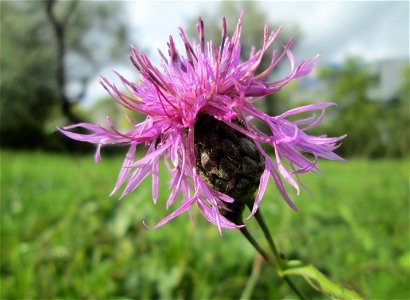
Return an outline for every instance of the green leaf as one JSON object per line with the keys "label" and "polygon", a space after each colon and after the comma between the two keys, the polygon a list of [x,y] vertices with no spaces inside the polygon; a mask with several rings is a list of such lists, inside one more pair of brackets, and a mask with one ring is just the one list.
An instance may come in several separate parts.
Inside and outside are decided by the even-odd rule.
{"label": "green leaf", "polygon": [[281,271],[282,276],[294,275],[298,275],[303,277],[312,287],[321,292],[338,299],[364,299],[354,291],[341,286],[333,282],[329,279],[315,267],[313,265],[301,262],[302,261],[293,260],[287,262],[287,268]]}

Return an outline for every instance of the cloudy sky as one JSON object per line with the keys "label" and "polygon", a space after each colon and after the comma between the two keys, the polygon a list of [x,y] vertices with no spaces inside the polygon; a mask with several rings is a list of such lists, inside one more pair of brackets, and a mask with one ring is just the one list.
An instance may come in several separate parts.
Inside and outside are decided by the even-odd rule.
{"label": "cloudy sky", "polygon": [[[296,53],[297,57],[308,58],[320,53],[321,57],[318,63],[339,63],[346,57],[352,55],[358,55],[370,62],[377,60],[395,58],[409,58],[409,1],[363,1],[359,2],[343,1],[262,1],[257,3],[265,12],[268,20],[261,20],[262,24],[266,21],[282,25],[283,27],[297,25],[303,34]],[[126,3],[129,15],[128,19],[132,28],[132,39],[130,43],[149,52],[155,62],[156,48],[165,49],[169,34],[173,35],[175,39],[179,39],[178,26],[186,26],[188,20],[196,17],[205,11],[209,14],[219,15],[218,9],[219,1],[133,1]],[[105,94],[97,85],[97,79],[90,89],[89,98],[95,98]],[[131,76],[135,73],[126,67],[118,68]],[[104,75],[109,75],[110,70],[104,70]]]}
{"label": "cloudy sky", "polygon": [[[264,11],[269,21],[284,25],[297,24],[302,31],[301,48],[306,54],[320,52],[324,61],[338,61],[351,54],[358,54],[369,60],[378,59],[394,56],[407,57],[409,45],[409,2],[379,1],[364,1],[360,2],[338,1],[308,1],[302,2],[263,1],[257,3]],[[204,11],[218,16],[218,9],[219,1],[191,1],[187,2],[167,1],[152,1],[148,2],[134,2],[128,3],[132,23],[135,30],[133,37],[139,46],[153,50],[164,47],[170,33],[178,37],[177,27],[186,25],[186,20],[197,16]]]}

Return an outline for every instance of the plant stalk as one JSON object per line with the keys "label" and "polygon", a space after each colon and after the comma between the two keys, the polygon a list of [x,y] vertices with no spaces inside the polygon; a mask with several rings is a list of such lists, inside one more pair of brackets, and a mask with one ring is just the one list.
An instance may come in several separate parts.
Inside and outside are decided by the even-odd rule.
{"label": "plant stalk", "polygon": [[[295,294],[301,299],[307,299],[303,294],[296,286],[288,276],[283,275],[282,271],[287,268],[287,264],[286,260],[281,257],[268,228],[260,211],[259,208],[255,214],[255,217],[259,225],[262,230],[271,250],[273,254],[275,259],[275,263],[279,276],[283,278],[284,280]],[[252,210],[252,206],[249,202],[248,205],[249,209]]]}
{"label": "plant stalk", "polygon": [[274,265],[271,259],[267,254],[261,247],[253,237],[247,229],[246,227],[243,227],[239,229],[245,237],[252,245],[261,255],[264,259],[269,265],[274,266]]}
{"label": "plant stalk", "polygon": [[281,261],[277,259],[274,263],[271,259],[267,254],[261,247],[253,237],[247,229],[248,228],[244,227],[240,229],[240,230],[245,237],[261,255],[268,264],[275,268],[275,269],[280,276],[288,284],[291,289],[299,298],[303,300],[307,299],[297,288],[294,284],[290,279],[289,277],[285,276],[282,275],[282,269],[278,262]]}

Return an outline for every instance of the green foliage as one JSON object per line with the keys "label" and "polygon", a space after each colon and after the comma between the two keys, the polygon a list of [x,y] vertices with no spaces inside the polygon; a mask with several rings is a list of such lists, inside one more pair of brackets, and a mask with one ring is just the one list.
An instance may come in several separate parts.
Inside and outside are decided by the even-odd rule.
{"label": "green foliage", "polygon": [[393,156],[397,156],[408,155],[410,148],[410,134],[409,136],[410,123],[410,66],[403,69],[403,80],[396,97],[386,104],[382,109],[384,111],[383,120],[382,138],[384,143],[386,146],[386,155]]}
{"label": "green foliage", "polygon": [[44,43],[44,39],[49,33],[45,28],[45,21],[39,6],[31,5],[30,18],[27,18],[28,7],[8,2],[1,2],[1,42],[2,46],[0,60],[0,66],[2,73],[0,80],[0,134],[1,144],[18,147],[23,145],[30,146],[36,146],[43,142],[44,135],[43,127],[49,113],[55,104],[55,90],[53,74],[55,62],[52,58],[52,50]]}
{"label": "green foliage", "polygon": [[323,68],[320,72],[320,77],[327,79],[331,82],[334,95],[340,97],[339,104],[346,106],[349,104],[360,101],[369,101],[368,93],[369,89],[375,85],[376,81],[376,77],[362,61],[359,57],[349,57],[340,68]]}
{"label": "green foliage", "polygon": [[369,92],[375,85],[377,79],[374,72],[372,72],[368,64],[364,64],[360,58],[349,58],[338,68],[325,67],[320,70],[319,76],[329,87],[330,91],[326,97],[334,100],[338,105],[325,131],[330,135],[338,136],[347,133],[347,137],[343,142],[343,146],[339,151],[344,155],[357,155],[374,157],[391,156],[407,156],[409,149],[409,138],[408,131],[410,126],[409,119],[409,92],[408,66],[403,66],[404,73],[402,86],[393,99],[380,99],[371,97]]}
{"label": "green foliage", "polygon": [[[1,42],[0,65],[2,73],[0,80],[0,131],[1,147],[27,147],[44,146],[47,137],[45,131],[46,124],[49,120],[52,113],[55,114],[60,92],[57,87],[56,73],[57,67],[57,50],[55,37],[51,26],[46,14],[46,5],[44,1],[1,1]],[[76,1],[57,1],[55,5],[57,18],[65,16],[70,8],[75,7],[65,30],[66,34],[65,46],[67,51],[63,61],[70,65],[65,75],[68,79],[66,83],[83,85],[98,73],[98,69],[119,57],[126,59],[124,54],[127,49],[125,41],[128,33],[120,5],[106,2],[80,2],[75,6],[71,5]],[[70,95],[71,102],[79,101],[84,93],[76,95]]]}
{"label": "green foliage", "polygon": [[[118,202],[118,195],[108,198],[122,162],[122,158],[104,158],[100,165],[95,165],[91,157],[59,156],[41,153],[22,153],[2,152],[1,221],[1,299],[85,298],[102,299],[112,298],[157,299],[239,299],[251,272],[255,251],[237,231],[224,231],[221,238],[214,226],[206,222],[195,208],[194,212],[195,224],[185,214],[168,223],[165,227],[151,231],[142,225],[143,220],[149,225],[153,225],[168,213],[164,208],[169,189],[165,180],[161,180],[159,203],[155,206],[151,199],[151,182],[148,178],[134,193]],[[408,159],[371,161],[361,159],[342,164],[334,162],[319,162],[323,176],[313,175],[301,177],[305,184],[311,188],[313,196],[303,190],[300,197],[293,195],[300,212],[295,214],[281,199],[271,184],[262,203],[262,211],[280,250],[290,259],[301,259],[312,263],[333,280],[355,290],[368,299],[409,298],[409,215]],[[268,266],[263,264],[251,297],[255,299],[273,299],[295,297],[287,287]],[[301,281],[295,282],[310,299],[322,297]],[[253,219],[246,224],[258,240],[263,241],[263,234],[257,230]],[[166,172],[162,166],[161,176]]]}

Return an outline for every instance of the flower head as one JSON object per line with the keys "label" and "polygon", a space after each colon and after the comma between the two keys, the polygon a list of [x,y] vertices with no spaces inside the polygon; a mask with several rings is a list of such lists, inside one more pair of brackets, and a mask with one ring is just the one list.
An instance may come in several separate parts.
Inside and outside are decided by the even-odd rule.
{"label": "flower head", "polygon": [[[121,197],[131,193],[151,172],[153,202],[158,202],[159,161],[162,157],[172,178],[170,184],[171,192],[166,204],[169,208],[182,193],[182,201],[178,208],[152,228],[161,226],[183,212],[190,212],[195,204],[207,220],[221,228],[235,229],[243,226],[230,222],[221,212],[237,201],[237,185],[230,189],[218,183],[218,177],[230,181],[231,174],[226,173],[232,163],[228,157],[214,180],[207,180],[208,171],[213,171],[207,167],[210,150],[204,153],[199,151],[200,143],[205,141],[213,129],[206,126],[213,126],[225,132],[230,131],[235,132],[236,137],[220,140],[221,147],[229,154],[236,152],[232,139],[245,147],[242,154],[235,157],[253,157],[253,162],[243,160],[242,175],[247,173],[247,166],[252,166],[252,176],[257,178],[249,187],[253,193],[257,190],[250,217],[256,212],[264,194],[268,182],[271,177],[281,195],[292,208],[296,209],[285,188],[285,181],[299,191],[298,174],[318,170],[316,164],[319,157],[334,160],[343,160],[334,151],[343,137],[310,136],[306,131],[320,124],[324,116],[324,110],[334,103],[313,104],[293,109],[277,116],[270,116],[258,110],[254,104],[265,96],[279,91],[293,79],[306,75],[313,69],[318,57],[295,64],[295,60],[290,50],[291,39],[279,54],[274,50],[269,67],[260,73],[256,72],[267,49],[275,40],[282,29],[269,33],[265,24],[262,48],[250,54],[248,60],[240,61],[241,46],[240,41],[242,21],[242,14],[231,38],[226,36],[226,21],[222,20],[222,38],[219,46],[205,41],[203,21],[199,19],[198,26],[199,42],[190,43],[181,28],[180,35],[185,46],[185,55],[179,54],[171,35],[168,45],[168,56],[160,52],[161,60],[159,68],[155,67],[144,53],[139,53],[132,47],[131,62],[142,76],[138,83],[132,83],[116,72],[127,91],[123,92],[105,78],[101,76],[101,84],[116,101],[129,110],[144,115],[146,120],[136,124],[129,118],[133,130],[120,133],[107,117],[107,127],[85,123],[64,127],[61,131],[70,138],[97,144],[96,160],[100,160],[100,149],[102,145],[113,144],[130,145],[113,192],[125,185]],[[289,60],[291,68],[288,76],[275,81],[268,81],[267,77],[285,56]],[[288,117],[316,110],[322,113],[291,122]],[[137,145],[147,148],[146,155],[139,160],[135,160]],[[269,144],[274,150],[274,160],[262,149],[262,144]],[[256,121],[266,125],[270,133],[261,132],[255,125]],[[81,134],[70,131],[76,128],[82,128],[92,132],[88,134]],[[246,155],[246,147],[259,153]]]}

